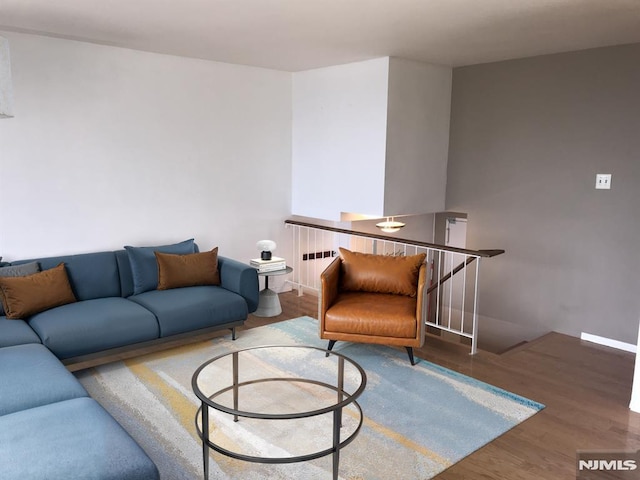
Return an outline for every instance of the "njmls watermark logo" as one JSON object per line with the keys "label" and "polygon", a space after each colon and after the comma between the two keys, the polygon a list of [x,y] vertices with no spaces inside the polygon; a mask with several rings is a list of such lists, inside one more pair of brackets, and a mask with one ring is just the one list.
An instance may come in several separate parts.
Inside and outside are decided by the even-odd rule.
{"label": "njmls watermark logo", "polygon": [[635,480],[640,479],[640,451],[631,452],[621,451],[607,451],[577,451],[577,465],[576,480]]}

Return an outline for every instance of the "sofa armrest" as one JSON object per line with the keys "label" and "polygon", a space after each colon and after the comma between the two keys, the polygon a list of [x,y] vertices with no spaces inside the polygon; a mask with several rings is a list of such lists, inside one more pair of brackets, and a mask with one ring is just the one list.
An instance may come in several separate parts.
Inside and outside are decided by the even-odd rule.
{"label": "sofa armrest", "polygon": [[259,288],[257,270],[248,265],[229,258],[218,256],[218,263],[222,287],[240,295],[246,300],[249,313],[253,312],[258,308]]}
{"label": "sofa armrest", "polygon": [[341,258],[339,257],[332,261],[328,267],[322,272],[321,276],[320,313],[319,311],[321,328],[323,328],[325,313],[335,301],[338,294],[341,265]]}

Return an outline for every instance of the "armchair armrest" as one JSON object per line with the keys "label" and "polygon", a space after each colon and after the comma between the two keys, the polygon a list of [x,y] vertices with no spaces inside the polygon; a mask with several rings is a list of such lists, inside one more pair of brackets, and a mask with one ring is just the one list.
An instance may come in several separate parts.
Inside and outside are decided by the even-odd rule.
{"label": "armchair armrest", "polygon": [[426,328],[425,323],[425,318],[423,310],[424,308],[424,302],[426,289],[427,277],[427,266],[424,262],[420,268],[418,278],[417,295],[416,318],[418,322],[418,338],[424,339],[425,332]]}
{"label": "armchair armrest", "polygon": [[340,277],[341,261],[340,257],[336,257],[321,274],[321,287],[319,319],[322,326],[324,321],[325,313],[334,302],[338,294],[338,290]]}
{"label": "armchair armrest", "polygon": [[226,289],[241,295],[247,302],[249,314],[253,312],[257,309],[259,296],[259,285],[258,281],[257,270],[248,265],[229,258],[218,256],[218,265],[220,273],[221,282],[221,286]]}

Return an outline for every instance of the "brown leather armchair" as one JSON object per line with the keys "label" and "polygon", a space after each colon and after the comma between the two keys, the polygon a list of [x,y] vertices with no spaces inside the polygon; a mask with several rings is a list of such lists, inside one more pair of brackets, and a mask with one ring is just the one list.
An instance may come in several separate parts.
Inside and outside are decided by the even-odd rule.
{"label": "brown leather armchair", "polygon": [[422,312],[426,276],[425,255],[401,256],[393,256],[366,254],[354,252],[340,248],[341,254],[321,273],[321,292],[319,310],[320,338],[329,340],[328,350],[332,350],[337,340],[344,341],[401,346],[406,348],[412,365],[415,365],[412,347],[420,347],[424,344],[425,328]]}

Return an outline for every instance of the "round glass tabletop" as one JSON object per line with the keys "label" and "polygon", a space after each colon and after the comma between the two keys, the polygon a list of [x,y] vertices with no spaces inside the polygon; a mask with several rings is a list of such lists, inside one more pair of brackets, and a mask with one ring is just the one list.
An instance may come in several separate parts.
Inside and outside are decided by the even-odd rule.
{"label": "round glass tabletop", "polygon": [[208,447],[227,456],[247,461],[266,463],[290,463],[309,460],[332,454],[334,458],[334,478],[337,478],[339,451],[356,437],[363,423],[362,411],[356,400],[364,391],[367,381],[365,372],[356,362],[341,354],[310,346],[261,346],[223,354],[206,362],[197,369],[192,378],[193,391],[201,402],[196,418],[196,426],[203,445],[206,479],[208,474]]}

